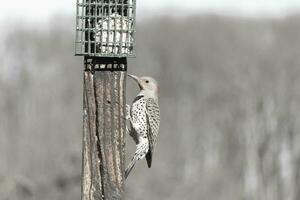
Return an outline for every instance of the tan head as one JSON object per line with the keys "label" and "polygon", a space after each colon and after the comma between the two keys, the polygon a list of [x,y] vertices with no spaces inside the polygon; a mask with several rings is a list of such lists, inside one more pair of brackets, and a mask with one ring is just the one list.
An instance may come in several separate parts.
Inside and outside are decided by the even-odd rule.
{"label": "tan head", "polygon": [[138,84],[140,88],[142,94],[146,95],[150,97],[152,96],[157,98],[159,90],[159,86],[156,80],[151,77],[146,76],[140,77],[139,77],[132,75],[128,74],[128,76],[129,76],[135,80]]}

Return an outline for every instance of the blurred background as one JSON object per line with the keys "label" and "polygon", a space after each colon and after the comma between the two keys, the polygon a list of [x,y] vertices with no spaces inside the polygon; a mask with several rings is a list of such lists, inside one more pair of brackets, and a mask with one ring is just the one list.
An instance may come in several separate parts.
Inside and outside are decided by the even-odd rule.
{"label": "blurred background", "polygon": [[[149,75],[156,78],[160,84],[161,130],[152,170],[147,170],[146,161],[140,161],[126,183],[126,200],[175,200],[179,199],[190,200],[300,200],[300,55],[300,1],[294,0],[245,1],[233,0],[192,0],[188,1],[170,0],[138,0],[137,19],[137,58],[129,60],[129,72],[138,75]],[[69,200],[80,199],[82,116],[82,83],[83,57],[74,57],[75,10],[76,0],[64,0],[40,1],[34,0],[22,1],[2,1],[0,11],[0,126],[0,200]],[[132,101],[138,90],[137,85],[128,79],[127,86],[128,103]],[[134,148],[134,143],[127,137],[128,161]]]}

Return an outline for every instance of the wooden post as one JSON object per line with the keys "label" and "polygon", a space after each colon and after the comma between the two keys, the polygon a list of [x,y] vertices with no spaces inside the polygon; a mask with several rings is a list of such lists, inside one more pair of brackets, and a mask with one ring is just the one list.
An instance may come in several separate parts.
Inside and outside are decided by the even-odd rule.
{"label": "wooden post", "polygon": [[127,62],[126,58],[85,58],[84,84],[83,115],[83,139],[82,184],[82,200],[121,200],[123,195],[124,189],[125,150],[125,142],[124,138],[126,129],[125,118],[125,113],[126,109],[125,102],[125,94],[126,78]]}

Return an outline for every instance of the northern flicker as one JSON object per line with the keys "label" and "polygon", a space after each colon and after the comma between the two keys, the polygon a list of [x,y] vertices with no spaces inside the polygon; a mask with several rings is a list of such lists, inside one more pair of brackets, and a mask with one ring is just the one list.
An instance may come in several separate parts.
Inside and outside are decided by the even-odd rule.
{"label": "northern flicker", "polygon": [[149,77],[139,77],[132,75],[128,75],[136,81],[140,87],[140,91],[136,98],[133,101],[131,108],[127,107],[128,111],[129,109],[127,118],[129,119],[130,127],[129,133],[133,138],[136,143],[136,150],[134,155],[125,172],[125,177],[127,178],[137,161],[145,157],[146,157],[148,167],[150,168],[152,163],[152,159],[156,143],[159,130],[160,118],[159,108],[158,101],[158,95],[159,87],[157,83],[153,78]]}

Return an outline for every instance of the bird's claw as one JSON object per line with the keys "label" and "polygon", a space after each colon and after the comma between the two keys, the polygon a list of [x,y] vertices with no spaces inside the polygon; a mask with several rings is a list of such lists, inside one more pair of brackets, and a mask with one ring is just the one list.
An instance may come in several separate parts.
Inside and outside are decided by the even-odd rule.
{"label": "bird's claw", "polygon": [[130,105],[126,104],[126,120],[129,120],[131,118],[130,115]]}

